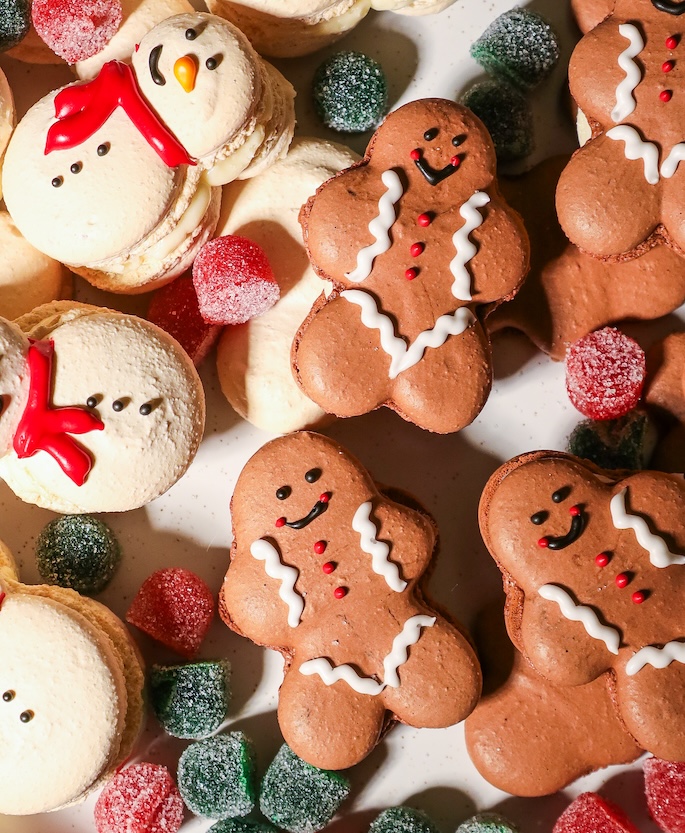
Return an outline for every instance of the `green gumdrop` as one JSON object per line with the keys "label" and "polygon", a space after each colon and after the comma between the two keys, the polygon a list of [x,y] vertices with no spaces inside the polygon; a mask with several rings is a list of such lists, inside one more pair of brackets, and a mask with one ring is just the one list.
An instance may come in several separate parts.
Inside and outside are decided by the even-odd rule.
{"label": "green gumdrop", "polygon": [[246,816],[254,809],[256,799],[255,770],[251,741],[241,732],[232,732],[191,744],[182,754],[178,768],[178,787],[184,801],[190,810],[197,815],[212,819],[224,819]]}
{"label": "green gumdrop", "polygon": [[475,816],[462,823],[457,829],[456,833],[518,833],[518,828],[502,816],[492,813],[483,813]]}
{"label": "green gumdrop", "polygon": [[31,21],[31,9],[29,0],[0,0],[0,53],[19,44],[29,32]]}
{"label": "green gumdrop", "polygon": [[273,823],[291,833],[315,833],[327,825],[350,792],[350,782],[339,773],[316,768],[302,761],[287,745],[283,744],[265,774],[260,793],[260,807],[263,814]]}
{"label": "green gumdrop", "polygon": [[523,89],[532,89],[551,73],[559,59],[559,45],[557,37],[549,23],[540,14],[524,9],[514,9],[503,14],[492,23],[471,47],[471,55],[486,71]]}
{"label": "green gumdrop", "polygon": [[369,829],[369,833],[441,833],[426,814],[421,811],[408,807],[400,806],[385,810],[373,821]]}
{"label": "green gumdrop", "polygon": [[206,833],[278,833],[278,830],[273,825],[266,823],[248,821],[240,819],[228,819],[220,821],[209,829]]}
{"label": "green gumdrop", "polygon": [[487,80],[474,85],[462,97],[461,102],[475,113],[483,122],[490,133],[495,147],[497,158],[500,162],[520,159],[530,154],[534,148],[532,112],[524,95],[508,84],[493,80]]}
{"label": "green gumdrop", "polygon": [[596,421],[588,419],[578,424],[570,435],[567,446],[568,452],[580,458],[590,461],[601,468],[611,470],[640,470],[645,468],[653,451],[656,433],[654,428],[645,412],[637,410],[613,420]]}
{"label": "green gumdrop", "polygon": [[337,131],[354,133],[363,132],[377,126],[385,115],[387,107],[387,80],[380,64],[361,52],[343,51],[334,54],[317,68],[312,82],[312,96],[316,113],[325,125]]}
{"label": "green gumdrop", "polygon": [[150,700],[154,713],[165,731],[174,737],[186,739],[199,739],[207,737],[217,730],[225,718],[230,700],[230,664],[226,661],[205,661],[186,665],[166,666],[153,666],[150,675]]}

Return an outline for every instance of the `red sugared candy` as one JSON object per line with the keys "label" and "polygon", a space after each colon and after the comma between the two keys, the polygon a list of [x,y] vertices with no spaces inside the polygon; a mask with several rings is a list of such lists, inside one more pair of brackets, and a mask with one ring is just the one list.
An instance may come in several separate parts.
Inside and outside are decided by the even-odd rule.
{"label": "red sugared candy", "polygon": [[117,773],[105,787],[97,801],[94,812],[96,833],[177,833],[183,821],[184,807],[180,794],[168,770],[164,766],[148,763],[139,763],[131,766]]}
{"label": "red sugared candy", "polygon": [[153,293],[148,311],[147,318],[177,340],[186,351],[197,367],[205,358],[221,332],[221,326],[206,323],[201,316],[192,277],[188,273]]}
{"label": "red sugared candy", "polygon": [[155,572],[145,580],[135,597],[126,615],[127,621],[158,641],[190,660],[196,655],[211,623],[214,613],[214,597],[204,581],[190,571],[182,568],[167,568]]}
{"label": "red sugared candy", "polygon": [[280,291],[265,253],[256,243],[243,237],[228,235],[210,240],[200,251],[193,264],[192,275],[202,317],[206,322],[214,324],[241,324],[265,312],[279,300]]}
{"label": "red sugared candy", "polygon": [[620,808],[595,793],[583,793],[577,797],[559,818],[553,829],[553,833],[639,833],[638,829],[630,821]]}
{"label": "red sugared candy", "polygon": [[636,342],[615,328],[605,327],[580,339],[569,347],[566,357],[566,383],[567,391],[573,405],[584,415],[594,420],[606,420],[621,417],[633,409],[639,402],[645,380],[646,368],[644,351]]}
{"label": "red sugared candy", "polygon": [[121,23],[123,14],[120,0],[33,0],[31,8],[32,21],[37,33],[53,52],[71,64],[84,60],[100,52],[117,32]]}
{"label": "red sugared candy", "polygon": [[651,815],[664,833],[685,833],[685,763],[674,763],[654,758],[648,758],[644,764],[645,789],[647,801]]}

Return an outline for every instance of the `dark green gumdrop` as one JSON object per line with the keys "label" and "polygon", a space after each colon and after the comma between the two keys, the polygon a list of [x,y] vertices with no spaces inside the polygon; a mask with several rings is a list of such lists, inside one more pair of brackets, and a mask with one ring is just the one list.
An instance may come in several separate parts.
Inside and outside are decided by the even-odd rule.
{"label": "dark green gumdrop", "polygon": [[474,85],[462,97],[461,102],[478,116],[485,125],[492,137],[498,161],[503,162],[522,158],[530,154],[534,148],[533,121],[532,112],[525,96],[509,84],[493,80],[487,80]]}
{"label": "dark green gumdrop", "polygon": [[346,51],[335,53],[317,68],[312,82],[312,94],[315,111],[325,125],[339,132],[359,133],[374,128],[380,123],[387,110],[387,80],[380,64],[363,53]]}

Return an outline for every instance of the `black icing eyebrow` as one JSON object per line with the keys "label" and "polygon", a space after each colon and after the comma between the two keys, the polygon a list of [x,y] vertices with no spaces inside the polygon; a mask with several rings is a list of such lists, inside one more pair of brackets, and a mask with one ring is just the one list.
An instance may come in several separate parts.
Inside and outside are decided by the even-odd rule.
{"label": "black icing eyebrow", "polygon": [[149,57],[149,69],[151,77],[154,83],[159,86],[163,86],[166,84],[166,80],[159,69],[159,62],[163,48],[163,44],[159,44],[151,50]]}

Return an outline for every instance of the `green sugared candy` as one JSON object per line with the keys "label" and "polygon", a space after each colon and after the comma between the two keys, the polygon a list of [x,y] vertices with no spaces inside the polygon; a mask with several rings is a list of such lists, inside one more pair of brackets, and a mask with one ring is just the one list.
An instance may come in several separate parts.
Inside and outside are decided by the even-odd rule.
{"label": "green sugared candy", "polygon": [[186,739],[197,739],[206,738],[218,729],[226,716],[230,700],[230,664],[226,661],[205,661],[190,664],[170,666],[153,666],[150,675],[150,700],[154,713],[165,731],[174,737]]}
{"label": "green sugared candy", "polygon": [[349,781],[339,773],[316,768],[304,762],[284,743],[265,774],[260,793],[260,807],[263,814],[277,826],[291,833],[314,833],[327,826],[350,791]]}
{"label": "green sugared candy", "polygon": [[373,821],[369,829],[369,833],[441,833],[438,829],[424,812],[407,807],[402,806],[386,809]]}
{"label": "green sugared candy", "polygon": [[476,84],[463,95],[462,103],[476,114],[486,126],[492,136],[498,161],[510,161],[522,158],[530,154],[534,148],[532,112],[525,96],[508,84],[494,80],[488,80]]}
{"label": "green sugared candy", "polygon": [[50,522],[43,528],[36,542],[36,555],[38,571],[45,582],[76,590],[82,593],[97,593],[109,583],[120,562],[121,554],[119,545],[113,533],[105,523],[87,515],[65,515]]}
{"label": "green sugared candy", "polygon": [[220,821],[209,829],[206,833],[278,833],[277,828],[270,824],[261,822],[253,822],[240,819],[228,819]]}
{"label": "green sugared candy", "polygon": [[549,23],[540,14],[524,9],[514,9],[503,14],[494,21],[471,47],[471,55],[486,71],[523,89],[532,89],[551,73],[559,59],[559,45],[557,37]]}
{"label": "green sugared candy", "polygon": [[343,51],[334,54],[318,67],[313,78],[312,93],[316,113],[325,125],[337,131],[354,133],[363,132],[377,126],[385,115],[387,107],[387,80],[380,64],[361,52]]}
{"label": "green sugared candy", "polygon": [[254,809],[256,798],[255,769],[251,741],[241,732],[232,732],[194,743],[187,747],[180,759],[178,769],[178,788],[185,803],[194,814],[211,819],[225,819],[246,816]]}
{"label": "green sugared candy", "polygon": [[498,814],[488,813],[479,814],[464,822],[458,827],[456,833],[518,833],[518,828],[506,819]]}
{"label": "green sugared candy", "polygon": [[569,438],[567,448],[568,452],[578,457],[592,462],[601,468],[611,470],[640,470],[646,467],[655,445],[656,435],[655,429],[645,412],[637,410],[617,419],[597,421],[588,419],[583,421],[576,426]]}
{"label": "green sugared candy", "polygon": [[22,41],[29,31],[31,22],[31,8],[29,0],[0,0],[0,53],[15,46]]}

